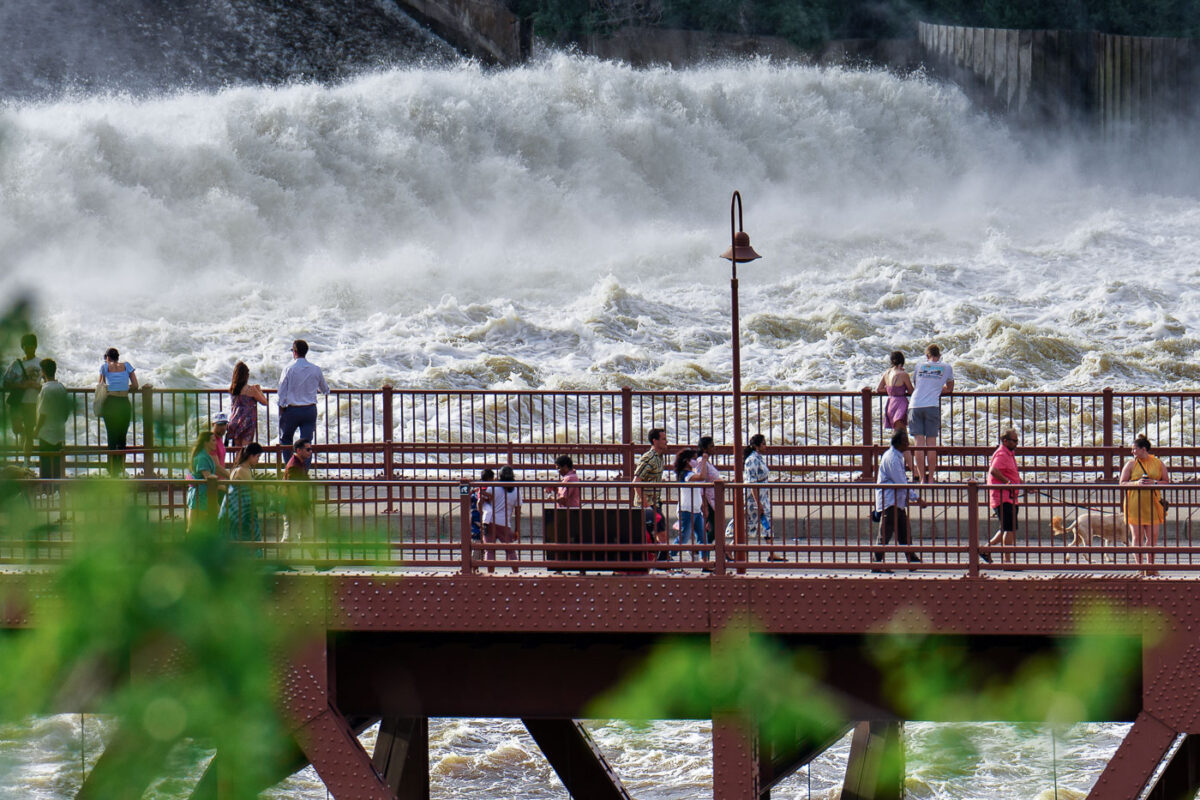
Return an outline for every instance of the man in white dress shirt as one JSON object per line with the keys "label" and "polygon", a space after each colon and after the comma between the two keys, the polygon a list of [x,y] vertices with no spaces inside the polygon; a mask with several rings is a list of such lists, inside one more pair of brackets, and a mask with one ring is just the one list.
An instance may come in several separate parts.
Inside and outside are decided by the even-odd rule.
{"label": "man in white dress shirt", "polygon": [[293,361],[283,370],[278,386],[277,399],[279,411],[279,442],[283,449],[281,456],[284,461],[290,459],[295,432],[299,429],[302,439],[312,442],[315,436],[317,413],[316,402],[318,393],[328,394],[329,390],[320,368],[306,360],[308,345],[305,340],[297,339],[292,344]]}

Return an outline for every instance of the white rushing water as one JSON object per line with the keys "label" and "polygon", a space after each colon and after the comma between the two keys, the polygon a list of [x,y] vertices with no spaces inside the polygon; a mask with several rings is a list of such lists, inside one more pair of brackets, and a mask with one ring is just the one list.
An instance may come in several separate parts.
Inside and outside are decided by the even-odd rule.
{"label": "white rushing water", "polygon": [[[1130,726],[1123,724],[1079,724],[1052,734],[1047,727],[978,723],[960,726],[961,744],[973,753],[969,758],[948,758],[936,735],[939,726],[923,722],[905,725],[906,796],[915,800],[1013,800],[1082,800]],[[431,796],[437,798],[568,800],[569,795],[518,719],[474,720],[433,719],[430,725]],[[663,721],[642,725],[592,721],[586,726],[633,796],[650,800],[700,800],[711,797],[711,724],[704,722]],[[26,727],[0,727],[0,791],[5,795],[50,800],[73,797],[116,726],[107,717],[62,715],[31,721]],[[811,763],[772,789],[772,797],[787,800],[838,800],[851,741],[848,735]],[[181,800],[188,796],[213,753],[193,747],[178,747],[169,757],[171,776],[156,783],[146,795],[153,800]],[[262,795],[267,800],[325,800],[325,790],[314,770],[308,767]],[[374,743],[377,726],[360,737],[369,753]]]}
{"label": "white rushing water", "polygon": [[756,63],[645,72],[579,57],[557,56],[527,68],[490,72],[471,66],[387,71],[339,86],[305,85],[135,99],[107,96],[0,107],[0,298],[30,291],[36,299],[44,351],[58,356],[68,380],[83,382],[105,347],[115,346],[160,386],[222,385],[240,357],[266,385],[274,382],[294,336],[305,336],[335,385],[455,387],[718,387],[729,384],[728,266],[716,256],[727,247],[729,196],[736,187],[746,197],[746,227],[763,259],[741,270],[745,378],[749,387],[856,388],[876,377],[893,347],[914,355],[935,338],[958,367],[963,386],[1181,388],[1195,385],[1200,309],[1196,299],[1200,222],[1193,158],[1173,159],[1171,145],[1158,143],[1145,158],[1065,142],[1034,145],[973,111],[957,91],[920,78]]}
{"label": "white rushing water", "polygon": [[[748,62],[677,71],[642,70],[559,54],[523,69],[487,71],[471,66],[383,71],[340,86],[301,85],[141,98],[98,96],[0,106],[0,300],[32,297],[44,354],[55,355],[69,384],[85,385],[104,348],[116,345],[145,379],[161,386],[222,385],[238,358],[250,364],[256,380],[272,386],[295,336],[307,338],[334,386],[720,388],[729,382],[728,266],[716,257],[728,244],[729,194],[742,190],[752,243],[765,258],[741,269],[746,387],[855,389],[875,380],[894,347],[916,355],[931,338],[941,342],[964,387],[1195,388],[1200,344],[1198,174],[1186,138],[1152,144],[1146,155],[1060,140],[1035,143],[974,112],[957,91],[918,77]],[[560,786],[512,722],[444,721],[433,732],[436,796],[564,797]],[[1004,726],[979,727],[980,769],[963,776],[915,760],[908,788],[914,798],[1052,797],[1045,738]],[[711,749],[705,726],[665,722],[647,732],[602,726],[595,734],[644,798],[704,797]],[[72,796],[80,763],[78,717],[54,717],[9,740],[0,767],[4,790],[46,799]],[[1120,726],[1077,726],[1062,739],[1063,792],[1085,792],[1124,729]],[[836,797],[838,753],[813,771],[814,797]],[[320,798],[321,786],[302,774],[273,792],[276,798]],[[808,797],[805,774],[783,788],[779,797]],[[910,746],[919,755],[923,727],[910,726]]]}

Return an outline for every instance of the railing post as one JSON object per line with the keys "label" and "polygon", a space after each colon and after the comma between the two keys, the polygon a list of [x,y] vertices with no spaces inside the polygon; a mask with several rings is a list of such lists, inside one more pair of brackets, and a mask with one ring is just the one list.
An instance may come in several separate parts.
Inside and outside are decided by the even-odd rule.
{"label": "railing post", "polygon": [[153,404],[153,387],[145,386],[140,389],[142,409],[143,451],[143,476],[149,478],[155,477],[154,464],[154,450],[156,445],[155,436],[155,418]]}
{"label": "railing post", "polygon": [[393,398],[394,390],[392,385],[384,385],[382,389],[383,401],[382,417],[384,454],[384,471],[385,479],[389,481],[394,480],[393,432]]}
{"label": "railing post", "polygon": [[470,498],[471,488],[469,482],[464,480],[459,483],[460,538],[461,548],[461,573],[465,575],[473,574],[471,529]]}
{"label": "railing post", "polygon": [[719,480],[714,483],[714,506],[713,510],[714,520],[714,574],[723,577],[726,573],[725,501],[725,483]]}
{"label": "railing post", "polygon": [[393,404],[394,387],[386,383],[382,388],[382,400],[383,404],[382,415],[383,437],[384,479],[388,481],[386,513],[393,513],[394,509],[393,500],[393,491],[391,483],[395,478],[394,473]]}
{"label": "railing post", "polygon": [[206,490],[206,507],[204,516],[208,524],[215,527],[217,521],[219,510],[219,493],[218,480],[215,476],[211,476],[205,480]]}
{"label": "railing post", "polygon": [[1106,449],[1104,456],[1104,468],[1105,482],[1111,482],[1113,478],[1113,460],[1111,450],[1114,443],[1114,393],[1112,388],[1106,387],[1103,391],[1103,444]]}
{"label": "railing post", "polygon": [[973,480],[968,483],[968,575],[972,578],[979,577],[979,491],[979,483]]}
{"label": "railing post", "polygon": [[624,446],[623,463],[623,472],[626,478],[632,481],[635,459],[634,452],[633,427],[632,388],[624,385],[621,389],[622,406],[621,413],[621,442]]}
{"label": "railing post", "polygon": [[875,478],[873,435],[873,402],[874,392],[868,387],[861,388],[862,408],[862,468],[861,481],[869,483],[874,482]]}
{"label": "railing post", "polygon": [[[622,451],[622,472],[625,479],[631,482],[634,478],[635,448],[633,440],[633,411],[632,388],[624,385],[621,389],[621,442],[623,446]],[[631,487],[628,499],[631,503],[635,501],[636,494]]]}

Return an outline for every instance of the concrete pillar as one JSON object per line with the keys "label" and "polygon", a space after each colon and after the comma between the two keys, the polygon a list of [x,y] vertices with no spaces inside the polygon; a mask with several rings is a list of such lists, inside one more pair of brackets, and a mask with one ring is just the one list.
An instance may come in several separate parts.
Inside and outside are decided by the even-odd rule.
{"label": "concrete pillar", "polygon": [[855,728],[842,792],[840,800],[900,800],[903,796],[904,760],[902,740],[902,725],[897,720],[861,721]]}
{"label": "concrete pillar", "polygon": [[1158,719],[1142,711],[1088,795],[1087,800],[1125,800],[1138,797],[1153,775],[1156,769],[1169,752],[1176,737],[1176,732]]}
{"label": "concrete pillar", "polygon": [[429,780],[428,731],[428,719],[424,717],[401,718],[390,717],[382,720],[372,759],[373,766],[400,800],[427,800],[430,796]]}
{"label": "concrete pillar", "polygon": [[569,719],[537,719],[527,718],[523,723],[558,775],[574,800],[632,800],[630,795],[585,728],[578,721]]}

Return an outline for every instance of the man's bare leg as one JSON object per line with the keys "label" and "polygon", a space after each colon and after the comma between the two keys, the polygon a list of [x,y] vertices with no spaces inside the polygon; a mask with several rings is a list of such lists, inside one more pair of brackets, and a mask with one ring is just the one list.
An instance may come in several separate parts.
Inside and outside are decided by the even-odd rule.
{"label": "man's bare leg", "polygon": [[917,435],[915,439],[918,450],[915,454],[914,459],[914,466],[918,480],[923,483],[928,482],[926,476],[928,475],[929,451],[925,448],[928,448],[933,440],[932,437]]}

